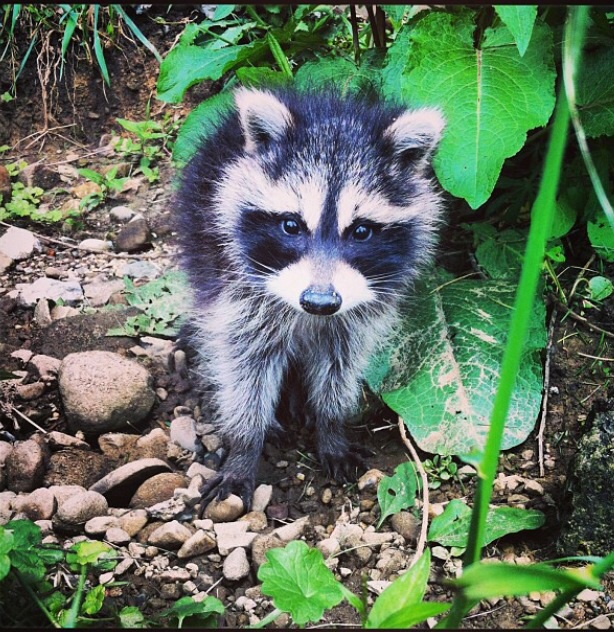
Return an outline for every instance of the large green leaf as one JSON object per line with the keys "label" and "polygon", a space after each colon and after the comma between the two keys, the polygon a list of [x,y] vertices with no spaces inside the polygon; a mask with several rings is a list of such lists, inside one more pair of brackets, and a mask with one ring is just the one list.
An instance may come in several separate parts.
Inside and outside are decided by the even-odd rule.
{"label": "large green leaf", "polygon": [[592,137],[614,134],[614,50],[611,46],[594,52],[587,52],[578,78],[577,99],[580,115],[586,135]]}
{"label": "large green leaf", "polygon": [[[474,46],[475,13],[467,10],[456,13],[431,12],[409,29],[402,31],[388,53],[387,66],[397,63],[397,69],[388,67],[384,75],[385,81],[398,76],[398,63],[403,65],[401,84],[384,86],[384,91],[389,97],[399,93],[406,101],[417,106],[440,106],[447,120],[447,126],[434,161],[435,171],[442,186],[454,195],[466,199],[472,208],[477,208],[489,198],[498,178],[505,159],[516,154],[524,145],[528,130],[546,125],[553,110],[555,73],[552,51],[552,35],[550,27],[542,23],[535,23],[530,43],[524,55],[520,56],[511,32],[504,25],[486,30],[480,48]],[[407,57],[397,55],[396,46],[407,47],[406,37],[411,39]]]}
{"label": "large green leaf", "polygon": [[602,210],[597,216],[594,221],[587,222],[587,231],[591,244],[597,253],[601,257],[606,261],[610,262],[614,262],[614,231],[608,221],[605,214]]}
{"label": "large green leaf", "polygon": [[[493,401],[499,378],[501,364],[516,287],[514,282],[506,279],[484,281],[462,280],[438,288],[425,288],[414,297],[410,310],[401,327],[386,349],[373,359],[366,376],[370,388],[381,394],[386,404],[401,416],[421,449],[438,454],[465,454],[483,448],[488,430]],[[512,397],[502,447],[508,449],[522,443],[533,429],[540,407],[542,384],[542,367],[540,353],[546,342],[544,304],[539,300],[534,303],[534,311],[521,365]]]}
{"label": "large green leaf", "polygon": [[520,56],[524,55],[530,42],[537,14],[537,5],[496,5],[494,8],[500,18],[511,32],[513,36],[518,49]]}

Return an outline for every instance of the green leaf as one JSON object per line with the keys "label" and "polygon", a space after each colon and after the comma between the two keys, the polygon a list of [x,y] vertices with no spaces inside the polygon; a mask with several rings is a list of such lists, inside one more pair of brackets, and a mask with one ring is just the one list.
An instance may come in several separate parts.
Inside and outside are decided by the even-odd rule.
{"label": "green leaf", "polygon": [[594,276],[589,281],[590,298],[595,301],[599,302],[604,300],[614,293],[614,284],[608,278],[601,276]]}
{"label": "green leaf", "polygon": [[587,221],[587,231],[589,239],[596,253],[607,262],[614,262],[614,231],[610,225],[605,214],[601,210],[597,215],[594,221]]}
{"label": "green leaf", "polygon": [[521,57],[524,56],[530,41],[537,14],[537,5],[496,5],[494,7],[497,14],[512,34]]}
{"label": "green leaf", "polygon": [[358,68],[353,61],[344,57],[328,57],[305,63],[295,74],[294,84],[298,90],[329,90],[331,85],[335,86],[343,95],[367,91],[373,82],[376,75],[372,72],[365,72],[364,65]]}
{"label": "green leaf", "polygon": [[579,591],[587,587],[601,590],[602,588],[598,580],[587,573],[575,571],[556,570],[548,566],[539,564],[525,565],[515,565],[495,562],[473,564],[464,570],[463,575],[452,583],[461,590],[469,600],[478,600],[504,596],[524,595],[534,592],[573,590]]}
{"label": "green leaf", "polygon": [[249,67],[245,66],[236,69],[236,75],[241,84],[248,87],[264,88],[282,86],[288,85],[291,81],[284,73],[265,67]]}
{"label": "green leaf", "polygon": [[201,143],[214,133],[226,115],[230,112],[233,102],[233,98],[231,92],[221,92],[198,105],[188,116],[181,128],[173,148],[173,159],[181,166],[187,163],[194,154]]}
{"label": "green leaf", "polygon": [[477,246],[475,253],[476,258],[481,267],[491,279],[504,279],[515,280],[519,279],[526,244],[527,230],[507,229],[489,236]]}
{"label": "green leaf", "polygon": [[[366,373],[366,379],[371,390],[382,395],[384,402],[403,418],[414,439],[423,451],[441,454],[463,454],[483,449],[488,429],[493,399],[498,382],[516,285],[509,280],[461,280],[435,287],[441,275],[432,274],[428,285],[416,286],[411,305],[399,330],[388,342],[387,348],[373,358]],[[521,444],[532,431],[540,410],[543,368],[540,354],[546,343],[545,308],[542,300],[535,300],[529,333],[523,349],[523,359],[516,381],[503,439],[503,450]]]}
{"label": "green leaf", "polygon": [[236,5],[231,4],[225,5],[221,4],[216,6],[213,18],[212,17],[213,21],[217,21],[222,20],[232,14],[236,10]]}
{"label": "green leaf", "polygon": [[118,614],[121,628],[146,628],[147,626],[143,613],[135,606],[125,606]]}
{"label": "green leaf", "polygon": [[284,548],[271,549],[266,554],[267,561],[258,570],[258,578],[262,582],[262,592],[273,599],[274,605],[281,610],[290,613],[295,623],[300,626],[310,622],[315,622],[321,619],[324,611],[333,607],[342,601],[344,595],[332,573],[325,565],[321,552],[316,549],[310,549],[303,541],[292,541]]}
{"label": "green leaf", "polygon": [[223,74],[246,59],[258,55],[268,48],[265,42],[259,41],[252,44],[228,46],[220,49],[214,49],[193,45],[178,45],[170,51],[160,66],[160,73],[157,84],[158,98],[163,101],[171,103],[179,103],[182,99],[186,90],[192,86],[204,80],[216,80],[221,78]]}
{"label": "green leaf", "polygon": [[[478,208],[488,199],[496,183],[505,159],[516,154],[526,142],[527,130],[546,125],[555,106],[554,87],[555,73],[552,51],[553,46],[551,29],[547,24],[536,23],[530,43],[524,56],[520,56],[512,35],[505,26],[486,29],[480,49],[474,48],[475,12],[467,10],[456,13],[430,12],[406,33],[411,40],[400,87],[388,86],[387,93],[395,93],[416,106],[436,106],[443,110],[447,123],[441,143],[434,159],[434,169],[442,186],[454,195],[466,199],[472,208]],[[390,50],[390,56],[397,46],[407,47],[400,34]],[[389,69],[388,78],[395,74]]]}
{"label": "green leaf", "polygon": [[220,615],[224,613],[224,607],[221,601],[212,596],[207,596],[203,601],[197,602],[191,597],[187,596],[179,599],[171,608],[160,613],[163,616],[171,616],[177,618],[178,622],[178,627],[181,628],[185,619],[192,619],[195,624],[206,622],[208,623],[207,627],[211,627],[211,619],[216,615]]}
{"label": "green leaf", "polygon": [[[459,547],[463,548],[467,546],[469,527],[471,519],[471,509],[462,501],[454,498],[447,506],[442,514],[433,519],[428,532],[428,540],[437,542],[446,547]],[[491,507],[487,516],[484,540],[484,545],[508,534],[524,530],[540,528],[544,523],[544,515],[536,510],[527,510],[504,506],[499,507]]]}
{"label": "green leaf", "polygon": [[549,239],[556,239],[565,236],[573,227],[577,218],[577,210],[570,202],[566,195],[562,195],[557,201],[552,227],[551,227]]}
{"label": "green leaf", "polygon": [[609,46],[592,51],[586,51],[582,68],[577,81],[577,101],[580,117],[587,137],[597,137],[603,135],[614,135],[614,49]]}
{"label": "green leaf", "polygon": [[[420,618],[413,623],[406,623],[404,619],[411,620],[415,612],[415,607],[419,605],[425,595],[430,569],[430,550],[428,548],[410,569],[401,575],[384,590],[376,599],[366,621],[365,628],[406,628],[421,622]],[[446,610],[448,604],[436,604],[445,608]]]}
{"label": "green leaf", "polygon": [[73,569],[88,564],[94,564],[103,554],[107,554],[113,551],[112,547],[102,542],[96,541],[84,541],[73,545],[67,554],[66,561]]}
{"label": "green leaf", "polygon": [[391,477],[387,476],[382,479],[378,486],[377,492],[381,515],[376,527],[378,529],[387,517],[414,505],[418,484],[414,465],[410,462],[405,462],[396,467],[394,475]]}
{"label": "green leaf", "polygon": [[11,566],[11,562],[9,554],[13,547],[14,541],[14,537],[12,532],[0,526],[0,581],[6,577],[10,571]]}
{"label": "green leaf", "polygon": [[85,598],[81,607],[81,611],[85,614],[89,615],[93,615],[99,612],[103,604],[105,596],[105,588],[103,585],[99,585],[87,591]]}
{"label": "green leaf", "polygon": [[39,549],[42,539],[42,531],[37,525],[27,520],[14,520],[9,522],[4,527],[13,533],[13,546],[9,554],[12,566],[18,570],[25,576],[27,580],[39,580],[43,578],[45,573],[45,566],[39,555]]}

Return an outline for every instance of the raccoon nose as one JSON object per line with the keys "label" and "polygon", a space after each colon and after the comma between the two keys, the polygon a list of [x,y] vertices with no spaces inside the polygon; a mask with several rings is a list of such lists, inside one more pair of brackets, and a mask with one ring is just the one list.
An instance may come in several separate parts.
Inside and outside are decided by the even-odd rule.
{"label": "raccoon nose", "polygon": [[307,312],[314,315],[320,315],[327,316],[336,313],[340,308],[342,301],[341,296],[334,290],[332,286],[323,289],[310,287],[301,293],[300,300],[301,307]]}

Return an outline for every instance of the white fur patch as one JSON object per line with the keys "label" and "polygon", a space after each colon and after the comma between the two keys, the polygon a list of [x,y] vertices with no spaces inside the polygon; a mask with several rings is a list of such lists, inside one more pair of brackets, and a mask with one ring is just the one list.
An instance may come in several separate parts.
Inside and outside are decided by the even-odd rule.
{"label": "white fur patch", "polygon": [[[383,224],[406,221],[418,216],[424,225],[435,224],[439,216],[439,205],[430,209],[424,198],[418,198],[415,203],[404,206],[393,205],[382,195],[375,192],[366,191],[357,182],[349,182],[340,192],[338,202],[338,230],[340,235],[357,219],[369,220]],[[433,196],[433,201],[437,200]]]}
{"label": "white fur patch", "polygon": [[424,147],[427,153],[435,147],[439,140],[445,126],[445,120],[440,110],[433,108],[425,108],[412,111],[407,111],[398,118],[385,130],[384,135],[391,137],[396,146],[401,150],[417,147]]}
{"label": "white fur patch", "polygon": [[323,287],[331,285],[341,297],[342,301],[341,306],[337,314],[341,314],[359,305],[372,301],[377,296],[370,288],[366,279],[361,273],[343,261],[318,261],[305,257],[268,278],[267,283],[268,290],[300,312],[304,311],[300,303],[301,294],[311,286],[316,285]]}
{"label": "white fur patch", "polygon": [[286,106],[272,94],[266,91],[243,88],[235,91],[234,96],[241,124],[246,140],[245,150],[252,153],[257,147],[259,142],[257,136],[253,133],[254,129],[260,129],[275,139],[280,139],[288,128],[293,125],[292,115]]}

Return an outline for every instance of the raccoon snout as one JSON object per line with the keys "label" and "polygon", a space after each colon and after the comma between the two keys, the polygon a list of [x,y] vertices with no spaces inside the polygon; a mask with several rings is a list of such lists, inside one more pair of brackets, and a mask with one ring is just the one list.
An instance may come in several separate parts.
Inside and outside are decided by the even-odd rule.
{"label": "raccoon snout", "polygon": [[323,289],[319,288],[310,287],[303,291],[300,297],[300,305],[308,314],[327,316],[335,314],[340,309],[342,302],[341,296],[336,292],[332,286]]}

